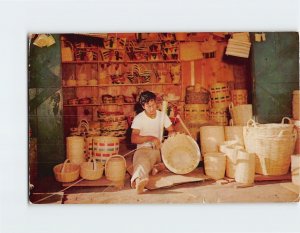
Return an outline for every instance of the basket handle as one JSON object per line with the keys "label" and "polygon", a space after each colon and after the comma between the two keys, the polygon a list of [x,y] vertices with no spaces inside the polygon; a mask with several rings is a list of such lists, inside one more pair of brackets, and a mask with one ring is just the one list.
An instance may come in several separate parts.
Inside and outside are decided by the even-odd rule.
{"label": "basket handle", "polygon": [[248,128],[253,126],[256,127],[257,127],[257,126],[256,122],[252,119],[249,119],[247,122],[247,126]]}
{"label": "basket handle", "polygon": [[61,173],[64,173],[65,166],[67,162],[72,162],[68,159],[66,159],[63,164],[61,171]]}
{"label": "basket handle", "polygon": [[287,119],[288,120],[288,124],[292,124],[292,120],[288,117],[283,117],[281,123],[281,124],[285,124],[285,120]]}
{"label": "basket handle", "polygon": [[107,166],[109,165],[107,165],[110,159],[113,158],[122,158],[124,162],[125,168],[127,168],[126,159],[125,160],[124,156],[118,155],[114,155],[110,157],[109,157],[105,164],[105,168],[104,168],[106,172],[107,170]]}

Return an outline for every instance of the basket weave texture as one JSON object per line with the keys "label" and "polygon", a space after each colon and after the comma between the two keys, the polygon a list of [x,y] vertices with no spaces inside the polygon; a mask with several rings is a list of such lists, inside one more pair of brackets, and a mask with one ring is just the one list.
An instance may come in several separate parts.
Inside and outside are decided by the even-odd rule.
{"label": "basket weave texture", "polygon": [[200,150],[196,142],[189,136],[182,134],[176,134],[178,135],[172,136],[165,140],[162,146],[161,151],[162,155],[162,159],[167,168],[172,172],[176,174],[186,174],[193,171],[198,165],[201,159],[200,154]]}
{"label": "basket weave texture", "polygon": [[53,167],[53,171],[55,176],[55,179],[60,182],[71,182],[77,180],[79,177],[80,170],[80,166],[76,164],[70,163],[70,161],[68,158],[64,163],[60,164],[57,165]]}

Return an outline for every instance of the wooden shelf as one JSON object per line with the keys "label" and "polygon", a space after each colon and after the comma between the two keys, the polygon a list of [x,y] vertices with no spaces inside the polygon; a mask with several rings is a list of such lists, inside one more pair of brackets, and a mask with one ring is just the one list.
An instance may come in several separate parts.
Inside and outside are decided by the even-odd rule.
{"label": "wooden shelf", "polygon": [[100,87],[98,88],[105,87],[111,87],[128,86],[149,86],[153,85],[157,86],[164,85],[178,85],[178,86],[182,84],[180,83],[176,83],[178,84],[172,83],[146,83],[134,84],[130,84],[126,83],[124,84],[109,84],[93,85],[94,86],[90,85],[70,86],[63,86],[63,88],[70,88],[87,87]]}
{"label": "wooden shelf", "polygon": [[127,64],[134,63],[180,63],[180,61],[178,60],[148,60],[146,61],[63,61],[62,64],[95,64],[99,63],[99,64],[116,63],[123,63]]}
{"label": "wooden shelf", "polygon": [[110,103],[106,104],[102,103],[96,104],[75,104],[77,105],[64,104],[64,107],[77,107],[92,106],[106,106],[117,105],[121,106],[126,105],[134,105],[137,103],[135,102],[133,103]]}

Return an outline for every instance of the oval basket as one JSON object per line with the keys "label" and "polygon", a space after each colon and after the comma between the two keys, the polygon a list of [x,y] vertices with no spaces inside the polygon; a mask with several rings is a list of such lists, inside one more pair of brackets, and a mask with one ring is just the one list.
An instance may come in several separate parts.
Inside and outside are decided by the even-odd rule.
{"label": "oval basket", "polygon": [[78,179],[79,177],[80,170],[80,166],[76,164],[71,163],[69,159],[66,159],[64,163],[60,164],[57,165],[53,167],[53,171],[55,176],[55,179],[60,182],[72,182]]}
{"label": "oval basket", "polygon": [[162,159],[166,167],[172,172],[176,174],[185,174],[189,173],[195,169],[198,165],[201,159],[200,150],[196,142],[189,136],[182,134],[178,134],[174,136],[171,136],[165,140],[161,148]]}
{"label": "oval basket", "polygon": [[96,180],[101,178],[103,174],[104,168],[101,162],[97,162],[95,158],[91,158],[88,162],[85,162],[80,165],[80,175],[83,179],[90,180]]}

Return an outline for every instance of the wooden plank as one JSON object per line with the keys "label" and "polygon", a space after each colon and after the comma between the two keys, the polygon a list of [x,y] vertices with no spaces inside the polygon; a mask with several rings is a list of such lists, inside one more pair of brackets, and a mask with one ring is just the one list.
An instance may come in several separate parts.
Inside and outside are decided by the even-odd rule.
{"label": "wooden plank", "polygon": [[268,176],[256,174],[255,177],[255,182],[266,181],[278,181],[287,180],[291,180],[291,173],[288,173],[288,174],[276,176]]}

